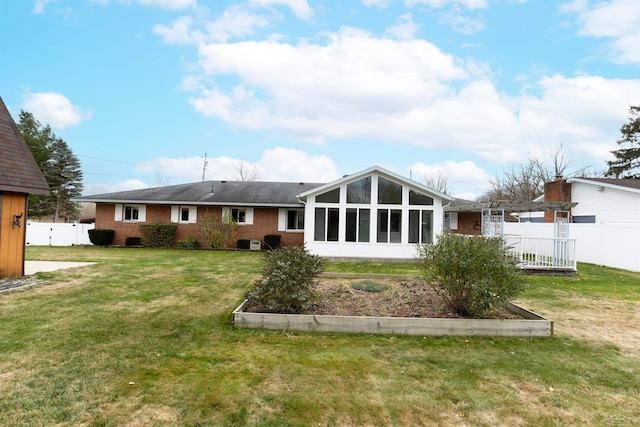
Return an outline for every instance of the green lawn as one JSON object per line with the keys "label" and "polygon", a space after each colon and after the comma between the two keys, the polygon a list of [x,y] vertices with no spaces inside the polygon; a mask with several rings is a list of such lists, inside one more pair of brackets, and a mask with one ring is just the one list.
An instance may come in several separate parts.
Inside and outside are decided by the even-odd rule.
{"label": "green lawn", "polygon": [[[536,426],[577,425],[627,426],[640,425],[640,357],[635,347],[609,340],[575,335],[556,327],[558,335],[552,338],[446,338],[291,333],[232,329],[231,311],[241,302],[252,280],[260,273],[262,256],[258,253],[80,247],[64,248],[28,247],[28,260],[95,261],[97,265],[38,275],[47,283],[34,288],[0,295],[0,425],[42,425],[335,426],[431,425]],[[627,326],[637,332],[634,315],[640,307],[640,274],[580,264],[577,277],[529,277],[526,293],[519,299],[536,312],[565,316],[568,326],[574,316],[589,314],[589,301],[625,309]],[[417,274],[414,264],[326,263],[326,271],[395,274]]]}

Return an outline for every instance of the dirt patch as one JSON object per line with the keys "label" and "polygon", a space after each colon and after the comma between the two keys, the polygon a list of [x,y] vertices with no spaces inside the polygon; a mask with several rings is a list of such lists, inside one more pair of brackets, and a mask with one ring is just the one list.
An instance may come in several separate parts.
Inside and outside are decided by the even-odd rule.
{"label": "dirt patch", "polygon": [[[322,277],[317,290],[320,296],[312,311],[308,314],[350,316],[396,317],[431,318],[461,318],[458,314],[447,309],[441,297],[437,295],[432,286],[417,279],[379,278],[336,278]],[[482,318],[520,319],[523,318],[505,309],[496,309],[485,314]],[[367,287],[362,284],[379,285]],[[373,290],[363,290],[358,288],[375,289]],[[380,288],[385,289],[375,291]]]}

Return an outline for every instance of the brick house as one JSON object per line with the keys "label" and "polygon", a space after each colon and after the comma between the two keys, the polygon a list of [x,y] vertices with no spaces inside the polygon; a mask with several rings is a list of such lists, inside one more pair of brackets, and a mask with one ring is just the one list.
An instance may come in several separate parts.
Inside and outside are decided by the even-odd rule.
{"label": "brick house", "polygon": [[237,223],[237,239],[262,240],[266,234],[280,234],[282,245],[305,245],[313,253],[327,257],[390,258],[411,259],[416,253],[416,243],[431,243],[442,230],[443,207],[451,198],[375,165],[373,167],[330,183],[211,181],[79,197],[75,201],[96,203],[96,228],[115,230],[114,245],[123,245],[127,237],[139,236],[139,223],[170,222],[178,224],[176,241],[192,236],[200,239],[199,229],[203,216],[208,213],[223,218],[230,215]]}
{"label": "brick house", "polygon": [[0,97],[0,150],[2,154],[0,158],[0,278],[24,276],[24,258],[28,201],[28,194],[37,194],[44,195],[49,194],[49,187],[32,154],[4,103]]}

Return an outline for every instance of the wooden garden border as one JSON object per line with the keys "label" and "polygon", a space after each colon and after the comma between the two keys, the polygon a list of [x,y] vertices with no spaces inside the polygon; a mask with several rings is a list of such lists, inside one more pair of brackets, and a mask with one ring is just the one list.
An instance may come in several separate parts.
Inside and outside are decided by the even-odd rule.
{"label": "wooden garden border", "polygon": [[427,336],[495,336],[534,337],[553,336],[553,322],[537,314],[516,305],[509,303],[508,309],[525,319],[479,319],[378,317],[313,315],[260,313],[243,312],[246,300],[233,312],[233,325],[237,328],[244,328],[295,331],[333,333],[391,334],[400,335]]}

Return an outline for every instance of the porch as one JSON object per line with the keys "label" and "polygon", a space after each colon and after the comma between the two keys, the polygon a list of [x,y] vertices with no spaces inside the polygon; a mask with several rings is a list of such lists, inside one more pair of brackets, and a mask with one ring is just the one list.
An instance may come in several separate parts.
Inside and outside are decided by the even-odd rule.
{"label": "porch", "polygon": [[522,270],[558,272],[562,272],[572,274],[577,270],[576,245],[576,239],[549,237],[535,237],[511,235],[502,235],[503,238],[509,247],[509,253],[518,260],[518,267]]}

